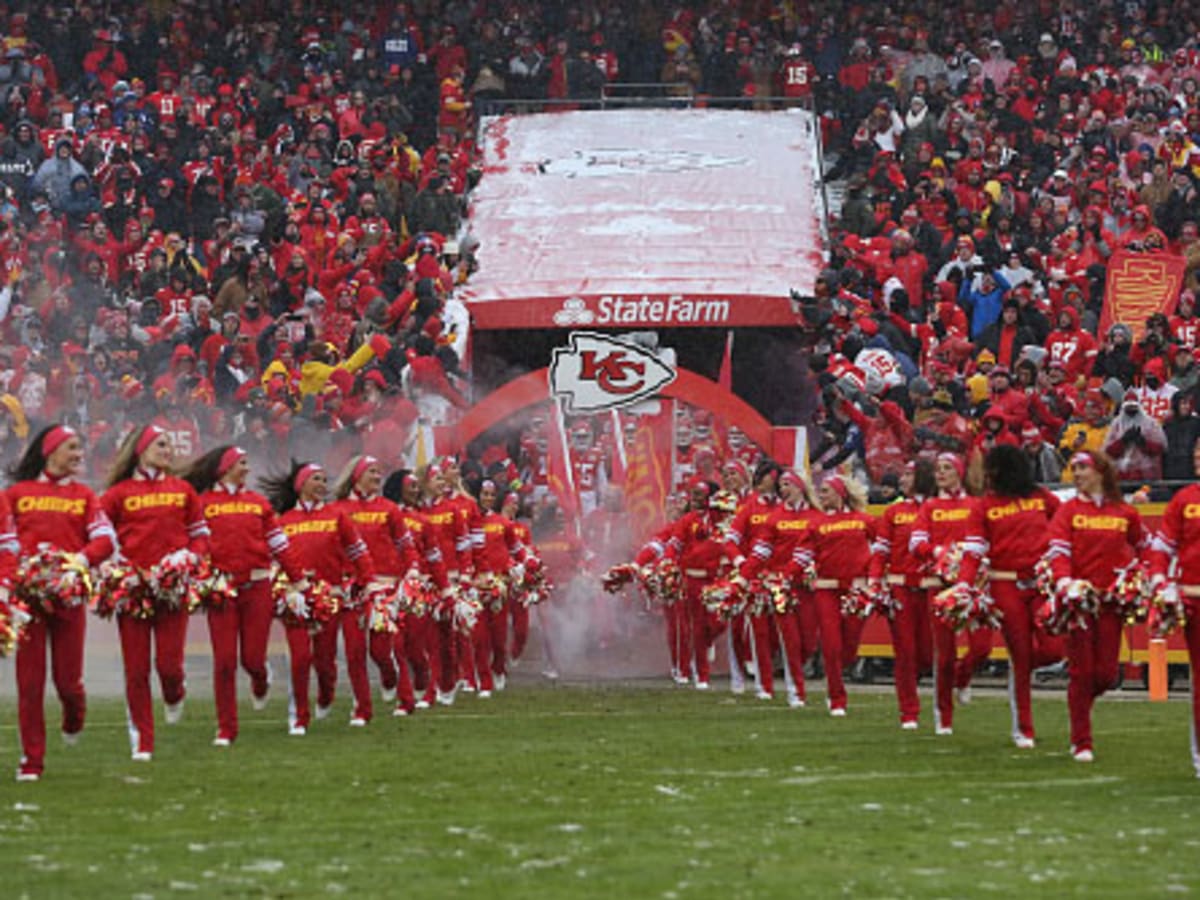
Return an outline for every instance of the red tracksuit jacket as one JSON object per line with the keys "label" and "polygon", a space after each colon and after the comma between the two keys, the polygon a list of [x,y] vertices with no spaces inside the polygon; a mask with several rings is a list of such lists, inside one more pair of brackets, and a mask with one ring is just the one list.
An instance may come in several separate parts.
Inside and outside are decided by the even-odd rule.
{"label": "red tracksuit jacket", "polygon": [[741,555],[748,555],[760,540],[771,539],[774,533],[771,520],[778,507],[776,499],[753,492],[742,502],[729,525],[725,530],[726,553],[731,559]]}
{"label": "red tracksuit jacket", "polygon": [[337,510],[346,514],[359,532],[369,551],[375,575],[398,578],[403,576],[413,567],[419,568],[419,559],[413,539],[406,528],[399,508],[390,500],[378,494],[369,498],[353,493],[350,497],[336,504]]}
{"label": "red tracksuit jacket", "polygon": [[209,551],[209,530],[197,493],[189,483],[180,478],[163,474],[151,475],[139,472],[108,489],[100,499],[101,506],[116,531],[120,552],[137,567],[147,569],[159,563],[166,555],[184,548],[199,556],[206,556]]}
{"label": "red tracksuit jacket", "polygon": [[880,580],[886,575],[902,577],[904,586],[919,587],[922,577],[922,563],[909,549],[912,533],[920,514],[923,498],[905,498],[885,508],[877,524],[877,531],[868,571],[869,577]]}
{"label": "red tracksuit jacket", "polygon": [[811,560],[814,526],[822,517],[819,512],[809,507],[793,507],[785,503],[773,507],[764,528],[758,534],[741,569],[743,577],[751,578],[757,575],[764,569],[771,571],[791,571],[797,556],[806,554]]}
{"label": "red tracksuit jacket", "polygon": [[416,509],[402,505],[398,508],[405,527],[411,536],[418,555],[421,572],[432,578],[437,587],[444,589],[447,585],[446,570],[441,552],[427,517]]}
{"label": "red tracksuit jacket", "polygon": [[983,557],[988,557],[993,571],[1015,572],[1022,581],[1032,578],[1035,564],[1045,554],[1049,541],[1049,524],[1061,502],[1047,490],[1039,489],[1033,495],[1021,498],[989,494],[977,499],[967,524],[967,532],[964,542],[964,557],[960,573],[960,581],[972,585]]}
{"label": "red tracksuit jacket", "polygon": [[940,496],[927,499],[922,505],[910,537],[909,551],[920,560],[930,560],[935,548],[946,548],[965,539],[967,532],[967,524],[976,500],[960,490],[955,496]]}
{"label": "red tracksuit jacket", "polygon": [[473,561],[471,557],[471,539],[467,523],[468,519],[464,516],[456,499],[452,497],[444,497],[426,509],[425,515],[448,572],[469,573]]}
{"label": "red tracksuit jacket", "polygon": [[474,551],[474,564],[476,572],[505,574],[514,563],[523,562],[527,554],[525,548],[521,543],[514,523],[503,515],[495,512],[482,513],[475,525],[475,530],[472,536]]}
{"label": "red tracksuit jacket", "polygon": [[1055,580],[1065,577],[1085,579],[1100,591],[1108,590],[1115,580],[1115,571],[1131,563],[1143,542],[1143,527],[1140,514],[1127,503],[1078,496],[1061,505],[1049,525],[1049,547],[1046,557],[1050,562]]}
{"label": "red tracksuit jacket", "polygon": [[280,515],[280,525],[300,565],[320,579],[332,585],[340,585],[351,575],[359,585],[368,583],[373,576],[372,560],[365,542],[346,513],[333,505],[320,503],[309,506],[302,503]]}
{"label": "red tracksuit jacket", "polygon": [[[843,511],[838,513],[822,515],[816,520],[812,548],[813,558],[819,578],[836,580],[842,584],[847,584],[856,578],[865,577],[867,564],[876,530],[876,521],[869,513],[856,511]],[[799,551],[797,562],[803,565],[804,551]]]}
{"label": "red tracksuit jacket", "polygon": [[21,548],[17,538],[16,525],[6,492],[0,491],[0,579],[7,584],[15,573]]}
{"label": "red tracksuit jacket", "polygon": [[1162,518],[1160,529],[1153,539],[1150,559],[1152,573],[1167,575],[1172,556],[1178,556],[1178,583],[1185,585],[1200,585],[1200,485],[1192,484],[1177,492],[1168,504]]}
{"label": "red tracksuit jacket", "polygon": [[27,554],[35,553],[39,545],[46,544],[67,552],[82,552],[92,566],[109,557],[115,548],[115,534],[96,497],[90,488],[71,478],[53,480],[44,474],[35,479],[16,483],[5,491],[15,523],[21,551]]}
{"label": "red tracksuit jacket", "polygon": [[199,497],[210,532],[210,553],[213,565],[229,576],[235,586],[250,582],[252,573],[268,571],[273,558],[281,564],[290,579],[300,580],[302,573],[288,542],[268,501],[257,492],[233,488],[219,483]]}

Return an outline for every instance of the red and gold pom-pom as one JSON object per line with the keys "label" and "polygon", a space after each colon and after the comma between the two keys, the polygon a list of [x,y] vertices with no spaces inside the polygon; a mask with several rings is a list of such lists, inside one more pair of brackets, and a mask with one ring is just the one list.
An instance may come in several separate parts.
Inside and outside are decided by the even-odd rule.
{"label": "red and gold pom-pom", "polygon": [[475,583],[478,599],[482,606],[495,613],[502,611],[508,595],[508,585],[506,577],[498,573],[489,572],[476,575]]}
{"label": "red and gold pom-pom", "polygon": [[201,560],[195,565],[190,583],[191,587],[187,595],[187,607],[190,613],[200,609],[210,610],[222,608],[235,599],[237,591],[227,574],[214,567],[206,560]]}
{"label": "red and gold pom-pom", "polygon": [[901,608],[901,604],[898,598],[892,593],[888,584],[882,581],[869,582],[865,590],[874,612],[881,614],[890,621],[894,618]]}
{"label": "red and gold pom-pom", "polygon": [[972,585],[959,583],[938,592],[931,601],[931,612],[934,618],[953,631],[974,631],[981,628],[1000,628],[999,612],[991,596]]}
{"label": "red and gold pom-pom", "polygon": [[843,616],[866,619],[875,611],[871,596],[865,587],[853,586],[842,595],[840,601],[840,611]]}
{"label": "red and gold pom-pom", "polygon": [[427,617],[436,606],[439,598],[437,589],[432,580],[427,575],[411,572],[402,580],[399,591],[401,608],[414,617],[422,618]]}
{"label": "red and gold pom-pom", "polygon": [[1188,617],[1185,603],[1179,595],[1177,586],[1173,584],[1162,584],[1154,587],[1146,601],[1146,606],[1148,613],[1148,627],[1152,637],[1164,638],[1174,631],[1183,629],[1187,625]]}
{"label": "red and gold pom-pom", "polygon": [[[525,607],[533,606],[545,601],[548,597],[553,587],[545,568],[536,557],[526,561],[526,569],[524,583],[517,600]],[[630,577],[631,581],[636,573],[636,567]]]}
{"label": "red and gold pom-pom", "polygon": [[483,608],[475,591],[471,589],[458,592],[454,599],[451,613],[454,630],[458,633],[467,636],[472,635],[481,612]]}
{"label": "red and gold pom-pom", "polygon": [[308,574],[300,584],[291,582],[284,573],[279,572],[272,584],[276,614],[287,626],[304,627],[315,633],[338,615],[341,607],[341,592],[327,582]]}
{"label": "red and gold pom-pom", "polygon": [[132,596],[145,594],[146,587],[140,572],[132,565],[122,561],[107,560],[99,568],[99,580],[96,586],[96,592],[92,598],[90,606],[93,613],[103,619],[110,619],[116,614],[125,612]]}
{"label": "red and gold pom-pom", "polygon": [[701,592],[701,601],[705,609],[723,621],[730,621],[745,611],[747,598],[746,582],[735,579],[719,579],[705,586]]}
{"label": "red and gold pom-pom", "polygon": [[89,601],[92,591],[90,574],[86,565],[80,563],[77,556],[43,544],[34,553],[22,557],[16,573],[14,593],[33,615],[46,619],[52,618],[58,611],[73,608]]}
{"label": "red and gold pom-pom", "polygon": [[369,586],[362,592],[361,603],[366,612],[368,630],[377,633],[394,633],[399,630],[400,610],[399,587],[395,584],[375,584]]}
{"label": "red and gold pom-pom", "polygon": [[786,575],[780,571],[765,573],[759,580],[759,589],[765,596],[769,610],[780,615],[788,613],[798,605],[799,597]]}
{"label": "red and gold pom-pom", "polygon": [[32,618],[31,614],[23,602],[10,594],[7,599],[0,599],[0,659],[11,655],[24,634],[25,630]]}
{"label": "red and gold pom-pom", "polygon": [[1075,630],[1085,630],[1092,625],[1100,609],[1101,595],[1090,582],[1082,579],[1071,579],[1060,588],[1056,588],[1049,600],[1040,607],[1037,614],[1037,624],[1049,634],[1061,634]]}
{"label": "red and gold pom-pom", "polygon": [[1150,579],[1140,564],[1135,562],[1117,571],[1117,576],[1112,586],[1102,599],[1104,605],[1115,610],[1126,623],[1133,624],[1145,621],[1149,610],[1149,601],[1151,592]]}
{"label": "red and gold pom-pom", "polygon": [[638,567],[632,563],[620,563],[609,568],[602,579],[602,589],[609,593],[617,593],[633,582],[638,573]]}
{"label": "red and gold pom-pom", "polygon": [[681,595],[682,583],[682,573],[676,561],[669,558],[664,558],[651,565],[643,568],[639,574],[642,587],[653,600],[664,605],[669,605],[678,601]]}

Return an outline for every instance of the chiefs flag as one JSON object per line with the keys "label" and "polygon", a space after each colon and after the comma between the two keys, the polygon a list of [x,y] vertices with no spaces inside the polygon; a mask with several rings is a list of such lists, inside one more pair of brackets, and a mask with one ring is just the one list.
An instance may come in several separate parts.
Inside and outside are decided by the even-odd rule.
{"label": "chiefs flag", "polygon": [[1111,326],[1117,323],[1127,325],[1133,332],[1135,341],[1141,338],[1148,317],[1159,312],[1166,314],[1172,312],[1184,282],[1185,260],[1180,256],[1156,253],[1143,253],[1120,250],[1112,254],[1108,263],[1105,296],[1099,327],[1099,335],[1105,335]]}
{"label": "chiefs flag", "polygon": [[556,399],[551,402],[552,412],[548,425],[547,456],[547,475],[548,487],[556,497],[570,529],[577,537],[580,532],[580,506],[566,441],[566,433],[560,402]]}
{"label": "chiefs flag", "polygon": [[666,500],[671,487],[672,421],[670,404],[662,403],[663,410],[656,414],[637,417],[637,426],[632,440],[626,449],[625,501],[635,544],[640,545],[664,525]]}

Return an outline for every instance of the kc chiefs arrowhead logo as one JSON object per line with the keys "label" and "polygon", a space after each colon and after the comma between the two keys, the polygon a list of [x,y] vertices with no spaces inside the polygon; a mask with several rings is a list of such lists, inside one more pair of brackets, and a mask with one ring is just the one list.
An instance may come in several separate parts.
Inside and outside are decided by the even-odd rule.
{"label": "kc chiefs arrowhead logo", "polygon": [[617,338],[590,332],[575,332],[570,335],[570,347],[554,349],[550,370],[550,384],[552,395],[565,401],[569,414],[594,413],[627,406],[652,396],[676,378],[676,372],[644,348]]}

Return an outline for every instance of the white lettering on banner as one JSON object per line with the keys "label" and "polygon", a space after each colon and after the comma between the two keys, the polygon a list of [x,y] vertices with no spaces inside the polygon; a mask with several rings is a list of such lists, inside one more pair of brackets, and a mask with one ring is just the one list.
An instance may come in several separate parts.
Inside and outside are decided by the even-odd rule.
{"label": "white lettering on banner", "polygon": [[553,350],[549,374],[552,395],[565,401],[569,413],[593,413],[629,406],[652,396],[676,378],[676,371],[646,349],[618,338],[590,332],[573,332],[570,336],[570,347]]}
{"label": "white lettering on banner", "polygon": [[672,295],[666,298],[609,296],[602,296],[597,303],[596,324],[637,325],[725,324],[730,319],[730,303],[728,299],[687,298],[680,295]]}

